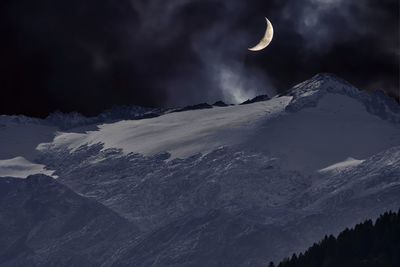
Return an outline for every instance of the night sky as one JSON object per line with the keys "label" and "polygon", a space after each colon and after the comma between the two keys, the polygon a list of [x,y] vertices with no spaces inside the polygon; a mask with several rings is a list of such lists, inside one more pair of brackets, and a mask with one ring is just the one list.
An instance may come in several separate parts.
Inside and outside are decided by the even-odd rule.
{"label": "night sky", "polygon": [[[383,89],[391,94],[399,94],[399,0],[393,0],[230,0],[12,0],[2,0],[0,6],[0,114],[24,114],[32,116],[44,116],[53,111],[78,111],[87,115],[93,115],[113,106],[125,104],[169,107],[221,100],[232,103],[239,102],[259,94],[276,94],[320,72],[332,72],[365,90]],[[258,42],[265,30],[265,16],[274,24],[275,38],[267,49],[257,53],[246,50]]]}

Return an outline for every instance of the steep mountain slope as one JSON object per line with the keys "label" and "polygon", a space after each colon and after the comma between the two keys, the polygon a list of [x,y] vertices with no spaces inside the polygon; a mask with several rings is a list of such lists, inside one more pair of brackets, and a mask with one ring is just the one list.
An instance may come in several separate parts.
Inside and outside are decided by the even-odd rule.
{"label": "steep mountain slope", "polygon": [[[64,124],[62,115],[54,121],[24,122],[18,123],[19,131],[28,131],[32,124],[46,128],[44,141],[34,141],[36,149],[32,152],[32,145],[26,146],[25,155],[36,155],[28,159],[38,166],[45,166],[59,182],[86,198],[100,203],[139,229],[137,236],[117,245],[118,250],[110,250],[104,266],[262,266],[304,249],[328,233],[335,233],[364,219],[373,218],[388,209],[397,210],[400,204],[400,108],[386,96],[359,91],[347,83],[331,75],[322,74],[314,77],[290,90],[287,94],[264,101],[235,106],[217,106],[178,112],[163,111],[155,116],[136,115],[141,120],[69,120]],[[8,131],[8,122],[3,128]]]}
{"label": "steep mountain slope", "polygon": [[121,218],[115,213],[101,205],[78,195],[57,182],[53,178],[41,175],[31,176],[26,179],[0,178],[0,248],[0,266],[98,266],[112,255],[115,250],[125,242],[134,238],[137,232],[134,225]]}

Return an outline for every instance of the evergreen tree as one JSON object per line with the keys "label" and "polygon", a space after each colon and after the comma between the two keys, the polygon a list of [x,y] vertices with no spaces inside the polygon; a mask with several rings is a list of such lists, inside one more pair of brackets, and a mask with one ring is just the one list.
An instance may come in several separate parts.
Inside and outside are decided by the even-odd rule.
{"label": "evergreen tree", "polygon": [[[311,246],[304,254],[300,252],[299,256],[293,254],[291,258],[284,259],[277,267],[334,267],[338,266],[345,267],[396,267],[400,266],[400,209],[397,213],[387,212],[382,215],[376,220],[375,225],[371,219],[357,225],[352,229],[346,229],[342,232],[336,238],[332,235],[324,237],[322,241]],[[275,266],[271,262],[269,267]]]}

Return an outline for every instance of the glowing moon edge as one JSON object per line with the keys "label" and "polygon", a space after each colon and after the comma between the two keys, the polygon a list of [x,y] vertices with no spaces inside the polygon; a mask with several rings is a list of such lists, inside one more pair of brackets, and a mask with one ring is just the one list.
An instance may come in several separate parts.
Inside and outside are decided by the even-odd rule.
{"label": "glowing moon edge", "polygon": [[271,42],[273,38],[274,34],[274,30],[272,24],[267,17],[266,19],[265,17],[267,24],[267,28],[263,37],[258,44],[253,47],[249,48],[248,49],[248,50],[253,51],[259,51],[265,49]]}

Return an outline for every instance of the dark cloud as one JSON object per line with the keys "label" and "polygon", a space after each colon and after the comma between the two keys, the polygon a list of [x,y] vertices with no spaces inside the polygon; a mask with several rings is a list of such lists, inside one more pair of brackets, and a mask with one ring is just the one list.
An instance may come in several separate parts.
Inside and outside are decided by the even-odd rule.
{"label": "dark cloud", "polygon": [[[77,110],[86,114],[95,114],[114,105],[131,104],[154,106],[169,106],[184,105],[221,99],[230,102],[240,101],[258,94],[280,92],[318,72],[334,72],[363,89],[381,89],[398,94],[399,82],[399,4],[397,0],[376,1],[372,0],[303,0],[281,1],[275,0],[233,1],[213,0],[119,0],[88,0],[50,1],[6,0],[1,3],[0,16],[1,32],[0,55],[0,113],[23,113],[31,115],[43,116],[56,109],[67,111]],[[247,48],[255,44],[264,32],[264,15],[271,19],[275,29],[275,37],[269,48],[259,53],[248,52]]]}

